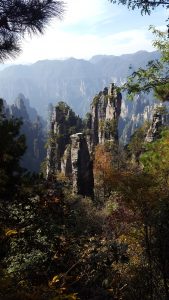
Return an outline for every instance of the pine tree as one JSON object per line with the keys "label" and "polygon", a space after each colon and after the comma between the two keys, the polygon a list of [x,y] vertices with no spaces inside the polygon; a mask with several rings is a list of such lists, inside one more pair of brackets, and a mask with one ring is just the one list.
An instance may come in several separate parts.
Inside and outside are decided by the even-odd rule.
{"label": "pine tree", "polygon": [[20,180],[23,170],[20,166],[19,162],[26,149],[25,136],[20,134],[20,128],[22,123],[20,120],[12,118],[7,118],[4,113],[4,108],[3,101],[4,100],[0,99],[0,137],[1,141],[0,146],[0,197],[6,197],[14,193]]}
{"label": "pine tree", "polygon": [[61,18],[63,13],[63,1],[47,0],[1,0],[0,3],[0,59],[1,61],[9,57],[14,56],[14,57],[21,51],[21,47],[20,43],[22,39],[26,33],[31,34],[39,33],[43,33],[45,27],[53,17]]}

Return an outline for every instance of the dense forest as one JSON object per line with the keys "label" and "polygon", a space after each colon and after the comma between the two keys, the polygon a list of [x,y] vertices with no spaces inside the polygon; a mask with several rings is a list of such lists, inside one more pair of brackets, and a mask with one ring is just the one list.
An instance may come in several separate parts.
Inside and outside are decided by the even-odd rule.
{"label": "dense forest", "polygon": [[[91,110],[82,121],[66,103],[60,102],[52,109],[47,144],[47,158],[43,161],[40,173],[30,173],[22,166],[22,159],[26,151],[28,140],[23,132],[24,120],[7,113],[4,100],[0,99],[0,271],[0,299],[8,300],[65,300],[110,300],[162,300],[169,299],[169,114],[164,104],[165,101],[169,101],[169,81],[168,77],[169,47],[167,32],[160,31],[152,27],[155,37],[154,45],[161,54],[159,61],[150,61],[146,69],[141,68],[130,76],[125,84],[119,88],[113,84],[93,97]],[[17,45],[18,31],[41,31],[41,25],[52,17],[62,13],[62,6],[57,10],[58,1],[36,1],[37,6],[32,6],[34,1],[10,1],[2,6],[8,18],[12,18],[10,5],[19,5],[15,18],[24,18],[23,28],[18,21],[8,28],[3,18],[0,24],[0,33],[3,37],[1,59],[18,51]],[[121,110],[122,94],[124,90],[130,99],[139,93],[152,91],[160,101],[154,112],[154,118],[135,131],[127,145],[123,146],[119,143],[118,130],[118,122]],[[39,136],[39,127],[27,120],[31,133],[35,132]],[[143,2],[143,10],[150,10],[152,2]],[[24,16],[25,8],[19,4],[28,5],[29,18]],[[40,132],[40,148],[44,143]],[[35,14],[34,8],[40,13]],[[134,2],[135,7],[140,5]]]}

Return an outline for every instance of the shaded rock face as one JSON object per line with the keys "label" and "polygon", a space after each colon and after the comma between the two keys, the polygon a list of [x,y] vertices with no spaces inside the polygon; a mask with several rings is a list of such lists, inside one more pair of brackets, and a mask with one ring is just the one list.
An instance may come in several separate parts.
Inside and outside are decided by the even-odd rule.
{"label": "shaded rock face", "polygon": [[11,105],[10,109],[11,111],[11,115],[13,115],[17,118],[21,118],[27,121],[29,120],[29,116],[25,105],[24,100],[24,99],[19,97],[14,101],[16,102],[12,105]]}
{"label": "shaded rock face", "polygon": [[92,162],[91,160],[87,142],[85,137],[83,133],[77,133],[71,136],[71,152],[72,172],[73,192],[85,196],[93,196],[93,184],[94,186],[93,171]]}
{"label": "shaded rock face", "polygon": [[50,141],[47,153],[47,176],[48,180],[52,176],[60,172],[71,179],[73,188],[73,192],[85,196],[93,197],[94,182],[93,173],[93,160],[92,160],[94,148],[99,143],[103,144],[107,141],[112,141],[118,144],[118,120],[121,110],[121,103],[122,97],[113,84],[111,84],[109,89],[106,88],[96,96],[94,98],[91,107],[91,111],[88,115],[87,119],[82,123],[81,119],[75,115],[68,105],[62,102],[61,102],[54,108],[51,116]]}

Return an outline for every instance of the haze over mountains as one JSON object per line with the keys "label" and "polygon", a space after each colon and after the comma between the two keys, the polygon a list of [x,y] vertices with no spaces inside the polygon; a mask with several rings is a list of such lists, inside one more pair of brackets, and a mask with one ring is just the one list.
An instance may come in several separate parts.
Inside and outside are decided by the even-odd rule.
{"label": "haze over mountains", "polygon": [[56,103],[59,101],[65,101],[79,115],[83,116],[88,109],[92,98],[101,90],[111,82],[118,84],[124,81],[126,77],[139,67],[144,67],[148,61],[159,58],[158,52],[139,51],[139,52],[132,54],[127,54],[119,56],[109,55],[97,55],[93,57],[88,61],[87,60],[71,58],[64,60],[49,60],[39,61],[31,65],[16,65],[8,67],[0,71],[0,97],[4,99],[11,104],[17,96],[21,93],[30,100],[31,106],[36,108],[39,114],[43,116],[47,116],[47,108],[49,103]]}

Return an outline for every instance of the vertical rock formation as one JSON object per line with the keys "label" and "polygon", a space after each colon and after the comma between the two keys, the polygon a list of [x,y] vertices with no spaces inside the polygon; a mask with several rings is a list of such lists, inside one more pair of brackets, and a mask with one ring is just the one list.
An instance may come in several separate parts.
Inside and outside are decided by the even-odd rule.
{"label": "vertical rock formation", "polygon": [[122,97],[113,84],[111,84],[109,90],[107,87],[94,98],[91,107],[91,113],[88,113],[85,122],[83,122],[83,127],[81,121],[65,103],[61,102],[55,107],[51,117],[50,140],[47,155],[47,179],[59,172],[61,172],[72,180],[73,192],[85,196],[89,196],[93,197],[93,191],[94,185],[93,172],[92,159],[94,147],[99,143],[104,144],[107,140],[117,144],[118,140],[118,120],[121,109],[121,101]]}
{"label": "vertical rock formation", "polygon": [[[47,154],[47,179],[56,174],[61,172],[72,180],[73,192],[85,196],[93,196],[93,176],[92,163],[87,142],[85,135],[83,133],[79,133],[80,128],[81,130],[82,123],[79,117],[75,116],[74,112],[64,103],[59,103],[54,109],[52,116],[51,122],[51,126],[50,141]],[[75,134],[72,134],[74,130]]]}
{"label": "vertical rock formation", "polygon": [[63,102],[59,102],[57,106],[54,107],[51,118],[50,127],[50,131],[49,144],[47,152],[47,179],[52,175],[62,171],[67,175],[71,172],[71,167],[69,162],[70,158],[70,147],[71,141],[70,136],[75,133],[81,130],[82,126],[82,122],[80,118],[72,111],[68,105]]}
{"label": "vertical rock formation", "polygon": [[71,152],[72,172],[73,192],[85,196],[93,196],[93,187],[94,183],[93,178],[93,172],[92,163],[86,139],[83,133],[77,133],[73,135],[71,135]]}
{"label": "vertical rock formation", "polygon": [[118,89],[114,86],[113,82],[109,88],[110,89],[106,88],[96,96],[93,100],[91,107],[92,123],[91,121],[92,141],[93,145],[102,144],[104,144],[106,140],[111,140],[115,142],[119,141],[118,140],[118,119],[120,115],[121,109],[121,103],[122,97],[121,93],[116,90]]}
{"label": "vertical rock formation", "polygon": [[155,113],[153,116],[152,124],[151,125],[147,133],[145,140],[147,142],[151,142],[155,140],[159,137],[159,129],[161,128],[162,124],[162,117],[160,113]]}
{"label": "vertical rock formation", "polygon": [[159,138],[160,136],[160,130],[162,127],[163,126],[168,126],[169,124],[169,114],[167,112],[163,113],[157,111],[157,112],[154,113],[152,123],[147,133],[145,140],[147,142],[152,142]]}

